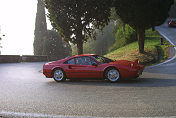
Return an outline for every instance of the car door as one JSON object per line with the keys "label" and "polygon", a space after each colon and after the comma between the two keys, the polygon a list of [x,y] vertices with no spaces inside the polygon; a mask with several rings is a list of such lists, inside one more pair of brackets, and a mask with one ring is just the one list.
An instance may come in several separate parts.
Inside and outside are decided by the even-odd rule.
{"label": "car door", "polygon": [[[101,74],[100,71],[99,67],[98,66],[94,66],[97,65],[98,65],[94,60],[87,56],[80,56],[82,57],[78,57],[74,58],[75,64],[68,64],[68,68],[67,72],[71,73],[69,75],[70,78],[99,78]],[[93,63],[96,65],[92,65]]]}
{"label": "car door", "polygon": [[65,64],[64,68],[65,66],[64,70],[67,77],[68,78],[75,78],[75,71],[72,67],[76,66],[75,62],[75,58],[72,58],[63,63]]}

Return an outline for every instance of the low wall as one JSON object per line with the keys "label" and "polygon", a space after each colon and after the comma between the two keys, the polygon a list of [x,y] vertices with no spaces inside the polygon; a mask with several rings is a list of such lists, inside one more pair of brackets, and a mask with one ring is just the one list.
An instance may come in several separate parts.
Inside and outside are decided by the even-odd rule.
{"label": "low wall", "polygon": [[48,61],[48,57],[46,56],[37,56],[29,55],[25,55],[19,56],[21,55],[0,55],[0,63],[11,63],[26,62],[39,62]]}
{"label": "low wall", "polygon": [[0,63],[16,63],[20,62],[21,58],[21,56],[19,55],[0,55]]}
{"label": "low wall", "polygon": [[46,56],[38,56],[28,55],[24,55],[21,57],[21,61],[24,62],[39,62],[48,61],[48,57]]}

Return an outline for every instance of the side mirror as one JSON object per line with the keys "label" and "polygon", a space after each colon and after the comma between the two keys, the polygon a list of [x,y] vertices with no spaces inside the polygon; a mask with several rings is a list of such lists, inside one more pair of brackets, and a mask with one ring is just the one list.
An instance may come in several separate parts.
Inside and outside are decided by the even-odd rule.
{"label": "side mirror", "polygon": [[98,64],[94,63],[92,63],[92,66],[98,66]]}

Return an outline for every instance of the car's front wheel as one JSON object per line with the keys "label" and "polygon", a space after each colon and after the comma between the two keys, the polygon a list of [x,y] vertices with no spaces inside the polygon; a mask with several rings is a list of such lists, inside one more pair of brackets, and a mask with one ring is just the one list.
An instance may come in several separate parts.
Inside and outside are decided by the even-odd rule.
{"label": "car's front wheel", "polygon": [[113,83],[118,81],[120,78],[120,73],[117,69],[113,68],[110,68],[106,70],[105,73],[105,78],[111,82],[113,82]]}
{"label": "car's front wheel", "polygon": [[64,71],[60,69],[55,69],[53,73],[53,77],[56,82],[59,82],[67,80],[66,79]]}

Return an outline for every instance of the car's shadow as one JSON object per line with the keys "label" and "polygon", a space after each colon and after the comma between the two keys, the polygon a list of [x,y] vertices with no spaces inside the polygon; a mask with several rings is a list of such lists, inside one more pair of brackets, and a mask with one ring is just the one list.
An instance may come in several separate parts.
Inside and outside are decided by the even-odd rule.
{"label": "car's shadow", "polygon": [[111,83],[105,80],[68,80],[64,82],[60,82],[58,83],[54,81],[51,81],[47,82],[47,85],[55,86],[62,85],[60,84],[64,85],[68,85],[72,86],[76,85],[91,86],[103,86],[120,87],[167,87],[176,86],[176,79],[164,79],[162,78],[158,79],[154,78],[156,79],[150,78],[142,78],[138,80],[132,80],[128,79],[124,80],[121,80],[116,83]]}

